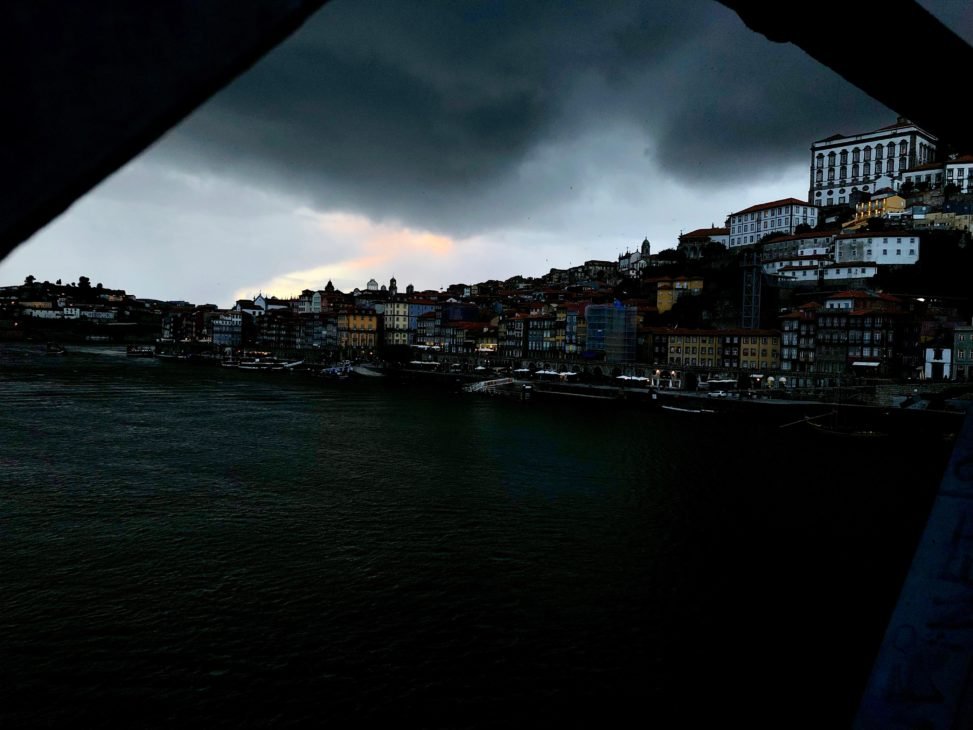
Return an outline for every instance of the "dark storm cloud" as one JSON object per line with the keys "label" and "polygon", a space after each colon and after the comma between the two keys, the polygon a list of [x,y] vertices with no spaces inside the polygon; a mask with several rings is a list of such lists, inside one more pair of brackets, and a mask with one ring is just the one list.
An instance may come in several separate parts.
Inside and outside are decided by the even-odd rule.
{"label": "dark storm cloud", "polygon": [[[164,150],[194,164],[285,187],[321,209],[350,208],[466,235],[484,229],[498,213],[515,220],[551,192],[524,184],[517,172],[539,145],[571,144],[593,131],[621,123],[637,138],[638,162],[649,176],[656,165],[679,182],[708,186],[749,181],[769,166],[804,162],[810,142],[837,131],[861,131],[891,121],[891,113],[793,47],[774,44],[747,30],[734,14],[714,1],[670,2],[402,2],[398,0],[332,0],[305,28],[195,114],[166,144]],[[587,154],[575,144],[572,154]]]}

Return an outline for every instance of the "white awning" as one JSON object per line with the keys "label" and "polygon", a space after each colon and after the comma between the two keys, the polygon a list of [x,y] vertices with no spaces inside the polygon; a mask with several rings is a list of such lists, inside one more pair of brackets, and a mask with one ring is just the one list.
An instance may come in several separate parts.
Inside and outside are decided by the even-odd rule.
{"label": "white awning", "polygon": [[852,363],[852,366],[877,367],[881,364],[877,362],[867,362],[857,361]]}

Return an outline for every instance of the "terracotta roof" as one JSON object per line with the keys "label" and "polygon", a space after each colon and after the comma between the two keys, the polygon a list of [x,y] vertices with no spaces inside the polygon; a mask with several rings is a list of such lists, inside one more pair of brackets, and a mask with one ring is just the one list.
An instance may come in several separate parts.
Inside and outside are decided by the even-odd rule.
{"label": "terracotta roof", "polygon": [[797,205],[809,207],[817,207],[810,203],[792,197],[755,205],[731,214],[733,216],[741,215],[766,209],[786,205]]}
{"label": "terracotta roof", "polygon": [[458,321],[444,325],[443,329],[458,329],[470,331],[473,330],[480,330],[491,329],[490,327],[488,323]]}
{"label": "terracotta roof", "polygon": [[938,162],[930,162],[906,170],[903,174],[908,174],[914,172],[921,171],[938,169],[942,169],[944,163]]}
{"label": "terracotta roof", "polygon": [[700,335],[711,336],[780,336],[780,330],[754,329],[700,329],[678,328],[656,327],[648,327],[644,330],[654,334],[666,334],[676,336],[696,336]]}
{"label": "terracotta roof", "polygon": [[865,291],[859,290],[842,290],[844,291],[837,292],[826,298],[830,300],[850,298],[862,299],[871,298],[872,295]]}
{"label": "terracotta roof", "polygon": [[911,237],[917,237],[916,231],[895,230],[873,231],[869,232],[863,231],[858,231],[854,233],[843,234],[836,236],[836,240],[844,240],[866,238]]}
{"label": "terracotta roof", "polygon": [[898,121],[890,125],[885,126],[879,128],[873,131],[877,132],[890,130],[910,126],[915,126],[913,123],[907,120],[902,121]]}
{"label": "terracotta roof", "polygon": [[728,235],[729,231],[729,228],[718,228],[712,227],[710,228],[700,228],[680,235],[680,240],[684,238],[697,238],[724,235]]}
{"label": "terracotta roof", "polygon": [[813,254],[811,255],[783,256],[775,258],[771,258],[763,260],[762,263],[773,263],[779,261],[808,261],[824,259],[828,259],[828,254]]}
{"label": "terracotta roof", "polygon": [[947,161],[946,165],[955,164],[966,164],[973,163],[973,155],[967,154],[956,157],[955,159]]}
{"label": "terracotta roof", "polygon": [[810,238],[824,238],[831,237],[837,234],[837,229],[833,230],[823,231],[811,231],[798,234],[789,234],[773,240],[772,243],[777,243],[782,241],[799,240]]}

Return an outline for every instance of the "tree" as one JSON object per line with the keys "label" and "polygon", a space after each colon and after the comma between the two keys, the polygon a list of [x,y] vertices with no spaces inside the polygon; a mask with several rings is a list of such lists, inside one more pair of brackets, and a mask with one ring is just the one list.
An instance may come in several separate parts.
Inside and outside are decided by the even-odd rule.
{"label": "tree", "polygon": [[794,231],[795,234],[800,234],[808,232],[812,230],[810,226],[806,223],[801,223],[796,225]]}
{"label": "tree", "polygon": [[36,280],[36,279],[33,275],[29,275],[24,279],[24,284],[27,286],[31,286]]}
{"label": "tree", "polygon": [[908,180],[902,184],[899,189],[899,193],[903,196],[907,196],[911,194],[915,191],[915,186],[912,180]]}
{"label": "tree", "polygon": [[78,282],[78,287],[82,289],[90,289],[91,286],[89,277],[85,276],[80,276]]}
{"label": "tree", "polygon": [[959,192],[960,192],[960,188],[957,184],[953,182],[948,182],[943,189],[944,202],[948,202],[952,196]]}
{"label": "tree", "polygon": [[705,259],[717,258],[722,256],[728,251],[727,246],[720,242],[710,240],[705,243],[702,249],[702,257]]}

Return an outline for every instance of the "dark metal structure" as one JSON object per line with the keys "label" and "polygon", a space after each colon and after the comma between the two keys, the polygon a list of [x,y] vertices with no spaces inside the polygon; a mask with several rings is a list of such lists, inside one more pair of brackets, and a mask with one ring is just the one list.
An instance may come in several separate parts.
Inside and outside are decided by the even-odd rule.
{"label": "dark metal structure", "polygon": [[741,270],[743,279],[741,315],[741,327],[745,329],[760,329],[762,273],[759,261],[759,254],[755,251],[746,251],[743,255],[741,263]]}
{"label": "dark metal structure", "polygon": [[0,143],[0,259],[101,181],[130,160],[302,25],[327,0],[206,0],[168,0],[164,3],[12,0],[0,12],[0,86],[5,94]]}
{"label": "dark metal structure", "polygon": [[[722,4],[735,11],[749,28],[775,42],[791,42],[876,100],[917,124],[957,150],[973,150],[973,130],[954,105],[936,102],[955,95],[955,76],[949,69],[962,73],[973,66],[973,48],[914,0],[890,0],[880,5],[829,0],[801,8],[798,17],[781,11],[780,7],[754,0],[719,0]],[[866,36],[871,39],[893,39],[907,46],[906,50],[887,59],[888,69],[877,70],[874,64],[862,62],[862,54],[854,52],[853,38]]]}

